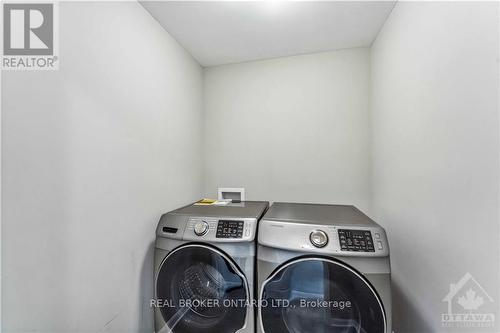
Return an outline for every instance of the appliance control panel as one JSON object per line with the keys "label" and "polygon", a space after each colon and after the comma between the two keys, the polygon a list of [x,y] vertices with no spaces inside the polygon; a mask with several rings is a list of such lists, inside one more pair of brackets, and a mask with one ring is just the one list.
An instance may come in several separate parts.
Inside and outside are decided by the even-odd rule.
{"label": "appliance control panel", "polygon": [[306,253],[320,253],[328,255],[333,255],[357,257],[384,257],[389,255],[389,246],[385,232],[383,228],[376,225],[370,226],[336,225],[326,225],[281,221],[261,220],[259,228],[259,245],[287,250],[298,251],[303,251]]}
{"label": "appliance control panel", "polygon": [[341,251],[366,252],[375,252],[373,240],[370,230],[358,230],[342,229],[338,229],[338,233],[340,246]]}
{"label": "appliance control panel", "polygon": [[238,220],[219,220],[217,226],[216,238],[242,238],[244,229],[244,221]]}
{"label": "appliance control panel", "polygon": [[186,240],[224,242],[233,242],[250,241],[254,239],[255,235],[256,223],[255,219],[218,218],[210,217],[189,217],[187,223],[183,238]]}

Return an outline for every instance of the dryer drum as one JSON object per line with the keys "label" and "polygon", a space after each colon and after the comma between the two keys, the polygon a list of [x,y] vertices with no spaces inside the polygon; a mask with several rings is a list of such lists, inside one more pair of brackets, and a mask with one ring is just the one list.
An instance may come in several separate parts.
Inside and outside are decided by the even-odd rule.
{"label": "dryer drum", "polygon": [[245,277],[225,254],[209,246],[189,244],[172,251],[162,262],[156,280],[156,299],[167,301],[174,306],[167,306],[160,309],[162,316],[173,333],[190,333],[200,331],[211,333],[234,332],[242,328],[245,324],[247,310],[246,303],[248,299],[248,287]]}
{"label": "dryer drum", "polygon": [[224,299],[226,288],[224,277],[212,266],[204,263],[198,263],[187,268],[184,274],[183,280],[179,283],[179,294],[183,300],[190,300],[190,309],[201,316],[215,318],[220,317],[225,309],[224,307],[215,305],[210,306],[206,305],[212,300],[220,300]]}
{"label": "dryer drum", "polygon": [[264,333],[301,333],[305,332],[326,333],[384,333],[386,328],[386,320],[383,306],[377,294],[366,279],[352,268],[340,262],[327,258],[312,257],[296,259],[279,267],[264,283],[261,292],[261,298],[266,306],[261,307],[260,318]]}

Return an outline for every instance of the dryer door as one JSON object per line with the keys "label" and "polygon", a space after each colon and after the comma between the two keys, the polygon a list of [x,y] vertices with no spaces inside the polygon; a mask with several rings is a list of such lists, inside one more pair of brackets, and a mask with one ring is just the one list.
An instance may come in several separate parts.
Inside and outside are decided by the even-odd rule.
{"label": "dryer door", "polygon": [[161,301],[163,306],[159,309],[167,325],[159,332],[191,333],[196,332],[211,332],[215,333],[230,332],[235,332],[245,326],[249,293],[248,285],[245,277],[231,259],[221,251],[206,245],[190,244],[177,248],[166,256],[161,265],[156,278],[156,299]]}
{"label": "dryer door", "polygon": [[261,290],[260,318],[260,325],[265,333],[304,333],[308,332],[321,333],[386,333],[386,319],[382,303],[370,283],[360,274],[348,266],[340,262],[325,258],[300,258],[283,265],[274,272],[264,283]]}

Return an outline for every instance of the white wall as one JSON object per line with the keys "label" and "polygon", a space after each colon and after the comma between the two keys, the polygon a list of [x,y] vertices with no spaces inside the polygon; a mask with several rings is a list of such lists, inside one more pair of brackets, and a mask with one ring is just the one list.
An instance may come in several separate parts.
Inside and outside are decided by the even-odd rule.
{"label": "white wall", "polygon": [[152,332],[151,312],[147,305],[153,291],[151,246],[157,221],[161,213],[198,198],[201,191],[200,147],[202,88],[202,69],[151,17],[138,3],[60,3],[60,71],[4,72],[2,80],[2,162],[3,196],[2,235],[3,332]]}
{"label": "white wall", "polygon": [[352,49],[340,51],[290,57],[209,68],[205,70],[205,90],[204,103],[205,111],[204,152],[205,156],[204,171],[205,195],[214,196],[218,187],[246,187],[247,199],[283,201],[354,203],[364,208],[368,200],[368,180],[369,168],[368,141],[369,49]]}
{"label": "white wall", "polygon": [[[394,290],[395,328],[397,332],[431,332],[446,331],[441,327],[440,314],[447,312],[447,305],[441,301],[449,290],[449,284],[456,282],[469,271],[497,302],[494,307],[483,306],[480,311],[496,310],[498,319],[499,244],[498,187],[499,183],[498,54],[498,3],[436,3],[398,2],[372,48],[371,112],[373,132],[373,189],[374,217],[386,226],[391,243]],[[477,327],[460,331],[478,332]]]}

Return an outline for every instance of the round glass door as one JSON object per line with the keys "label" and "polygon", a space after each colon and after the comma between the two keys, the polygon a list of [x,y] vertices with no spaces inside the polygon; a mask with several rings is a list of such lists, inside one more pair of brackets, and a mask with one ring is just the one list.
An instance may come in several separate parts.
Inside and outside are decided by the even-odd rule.
{"label": "round glass door", "polygon": [[167,332],[181,333],[204,332],[211,333],[234,332],[242,328],[245,324],[248,301],[248,287],[245,277],[231,260],[223,253],[206,245],[186,245],[171,252],[162,263],[156,279],[156,297],[161,303],[160,311],[166,323]]}
{"label": "round glass door", "polygon": [[318,258],[303,258],[291,262],[276,270],[265,282],[261,291],[261,305],[260,320],[265,333],[385,333],[386,322],[384,310],[379,297],[365,278],[348,266],[334,260]]}

